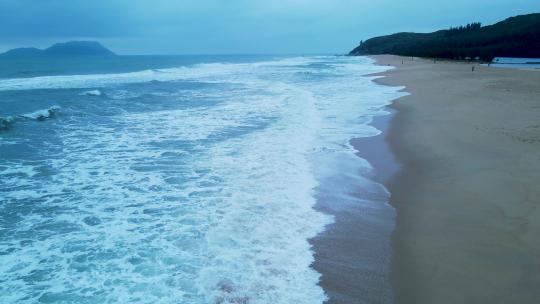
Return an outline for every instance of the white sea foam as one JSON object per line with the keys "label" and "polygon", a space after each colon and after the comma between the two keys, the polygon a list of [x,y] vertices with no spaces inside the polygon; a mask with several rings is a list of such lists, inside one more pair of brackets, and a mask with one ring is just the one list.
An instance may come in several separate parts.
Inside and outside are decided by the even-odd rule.
{"label": "white sea foam", "polygon": [[[32,211],[22,212],[12,233],[16,237],[1,244],[0,280],[7,291],[0,298],[7,303],[32,303],[38,301],[141,303],[284,303],[322,303],[327,297],[318,283],[320,275],[311,266],[313,255],[308,240],[323,230],[332,218],[313,209],[320,182],[336,173],[335,164],[349,164],[339,167],[341,171],[355,177],[359,170],[370,170],[369,164],[356,156],[348,141],[354,137],[377,135],[379,131],[368,125],[374,115],[384,114],[383,107],[399,94],[396,89],[377,86],[361,75],[385,69],[370,65],[368,59],[316,57],[247,64],[212,64],[187,68],[112,75],[41,77],[26,83],[0,81],[0,90],[9,88],[28,89],[38,88],[91,87],[152,80],[174,80],[189,76],[203,82],[235,83],[242,86],[242,90],[228,91],[216,97],[222,101],[213,106],[144,112],[126,112],[101,125],[62,124],[58,132],[61,153],[40,164],[26,162],[10,163],[8,169],[0,170],[0,178],[11,182],[0,186],[6,204],[18,205],[31,199]],[[295,75],[314,62],[332,65],[332,78],[303,78]],[[55,172],[47,179],[38,179],[35,172]]]}
{"label": "white sea foam", "polygon": [[309,58],[301,58],[284,59],[280,61],[261,62],[252,64],[228,64],[216,63],[195,65],[194,67],[185,67],[162,69],[157,69],[126,73],[112,74],[71,75],[61,76],[43,76],[28,78],[17,78],[0,80],[0,91],[15,90],[56,89],[100,87],[114,86],[115,85],[156,81],[194,80],[199,81],[218,82],[223,81],[223,76],[230,76],[232,80],[239,75],[234,71],[246,73],[244,72],[263,66],[277,66],[291,64],[300,65],[309,63]]}
{"label": "white sea foam", "polygon": [[52,117],[60,110],[60,106],[51,106],[50,108],[38,110],[30,113],[25,114],[21,114],[20,117],[36,120],[44,120]]}
{"label": "white sea foam", "polygon": [[101,91],[96,89],[97,90],[92,90],[86,91],[81,93],[80,95],[91,96],[101,96],[102,94],[102,92]]}

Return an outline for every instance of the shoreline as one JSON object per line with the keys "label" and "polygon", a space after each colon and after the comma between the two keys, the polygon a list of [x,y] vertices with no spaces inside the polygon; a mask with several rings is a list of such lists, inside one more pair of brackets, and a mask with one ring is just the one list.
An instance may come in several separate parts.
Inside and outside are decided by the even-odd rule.
{"label": "shoreline", "polygon": [[388,114],[373,117],[370,125],[381,131],[378,136],[354,138],[349,141],[355,150],[355,155],[369,162],[373,169],[370,173],[358,172],[358,177],[376,185],[379,190],[374,192],[366,192],[360,187],[350,194],[351,197],[342,202],[342,198],[318,198],[315,210],[334,216],[335,222],[326,226],[324,231],[309,241],[313,245],[314,259],[312,267],[322,275],[319,284],[328,296],[327,304],[394,303],[394,296],[391,284],[391,243],[396,212],[389,202],[389,195],[386,185],[399,170],[400,166],[393,154],[387,140],[388,130],[396,111],[388,105],[383,108]]}
{"label": "shoreline", "polygon": [[382,55],[373,57],[380,65],[391,65],[397,68],[383,73],[376,83],[393,86],[405,86],[410,95],[396,99],[390,107],[397,111],[390,122],[387,141],[402,168],[385,185],[391,193],[391,203],[396,209],[396,225],[392,239],[392,272],[391,277],[396,303],[534,303],[540,296],[540,244],[537,240],[540,229],[540,154],[540,73],[534,70],[500,69],[476,65],[476,71],[472,72],[470,63],[448,62],[433,62],[429,60]]}

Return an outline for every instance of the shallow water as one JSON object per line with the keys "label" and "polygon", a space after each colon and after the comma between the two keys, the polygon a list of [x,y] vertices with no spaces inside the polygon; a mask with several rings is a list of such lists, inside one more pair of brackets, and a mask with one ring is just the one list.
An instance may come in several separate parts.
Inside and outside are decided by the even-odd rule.
{"label": "shallow water", "polygon": [[[61,69],[54,63],[39,63],[35,72],[27,67],[23,78],[12,78],[21,75],[18,62],[4,70],[0,84],[0,303],[322,303],[327,297],[317,283],[320,275],[310,267],[314,257],[308,241],[334,219],[313,209],[316,199],[327,191],[350,191],[320,186],[339,172],[341,177],[371,171],[369,163],[355,156],[349,142],[351,138],[377,135],[379,131],[369,125],[373,116],[386,114],[383,107],[400,94],[398,89],[376,85],[365,75],[388,69],[373,64],[369,58],[320,56],[316,57],[229,57],[156,59],[156,66],[145,56],[143,65],[134,58],[120,64],[70,63]],[[368,181],[355,183],[356,187],[379,187]]]}

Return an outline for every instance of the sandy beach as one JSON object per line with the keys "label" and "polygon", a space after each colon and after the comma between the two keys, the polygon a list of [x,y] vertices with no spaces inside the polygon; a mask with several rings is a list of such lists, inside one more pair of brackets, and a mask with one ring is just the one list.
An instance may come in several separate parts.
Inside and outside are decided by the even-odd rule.
{"label": "sandy beach", "polygon": [[470,63],[443,62],[390,56],[374,56],[379,64],[397,66],[376,81],[381,84],[405,86],[410,95],[396,100],[392,107],[398,111],[392,120],[387,140],[403,169],[386,185],[392,193],[391,202],[396,209],[396,226],[393,237],[392,281],[396,303],[538,303],[540,296],[540,71],[493,68],[477,65],[473,73]]}

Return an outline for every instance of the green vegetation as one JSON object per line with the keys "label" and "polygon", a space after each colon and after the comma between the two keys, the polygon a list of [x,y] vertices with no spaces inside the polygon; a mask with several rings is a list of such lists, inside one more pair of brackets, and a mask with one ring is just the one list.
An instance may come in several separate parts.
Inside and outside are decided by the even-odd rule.
{"label": "green vegetation", "polygon": [[401,33],[373,38],[363,42],[348,54],[350,55],[361,55],[392,54],[396,55],[454,59],[478,59],[490,61],[495,57],[540,57],[540,13],[536,13],[509,18],[493,25],[482,27],[480,23],[472,23],[465,26],[429,33]]}

